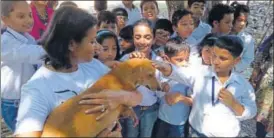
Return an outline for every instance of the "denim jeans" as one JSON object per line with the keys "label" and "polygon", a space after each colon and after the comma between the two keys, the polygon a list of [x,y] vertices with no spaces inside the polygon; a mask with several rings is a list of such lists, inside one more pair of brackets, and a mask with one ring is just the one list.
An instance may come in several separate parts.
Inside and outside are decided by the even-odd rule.
{"label": "denim jeans", "polygon": [[19,104],[19,100],[2,99],[1,100],[1,113],[4,120],[4,121],[9,129],[13,132],[15,131],[16,120]]}
{"label": "denim jeans", "polygon": [[147,108],[149,109],[142,110],[140,106],[136,106],[134,109],[135,112],[139,119],[139,124],[135,127],[133,127],[134,122],[130,119],[123,119],[125,120],[121,121],[122,127],[122,131],[123,137],[151,137],[153,127],[158,115],[158,111],[159,105],[157,104],[155,104],[149,107]]}
{"label": "denim jeans", "polygon": [[167,137],[184,137],[184,125],[173,125],[166,122],[158,118],[154,126],[153,133],[153,137],[164,137],[162,138]]}

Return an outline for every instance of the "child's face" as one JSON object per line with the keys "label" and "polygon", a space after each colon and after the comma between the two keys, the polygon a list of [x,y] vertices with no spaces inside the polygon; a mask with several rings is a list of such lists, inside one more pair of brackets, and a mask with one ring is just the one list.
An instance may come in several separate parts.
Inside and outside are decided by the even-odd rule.
{"label": "child's face", "polygon": [[129,19],[125,16],[116,16],[117,24],[117,26],[120,30],[121,29],[125,27],[128,20]]}
{"label": "child's face", "polygon": [[232,25],[234,17],[232,13],[230,14],[225,14],[223,18],[223,19],[220,20],[220,22],[214,21],[216,23],[214,23],[218,31],[218,33],[225,34],[229,34],[231,30],[233,25]]}
{"label": "child's face", "polygon": [[98,26],[98,31],[103,30],[107,30],[111,31],[117,35],[117,24],[115,23],[109,23],[109,24],[105,22],[101,22],[100,26]]}
{"label": "child's face", "polygon": [[179,66],[183,64],[184,63],[188,62],[189,60],[189,55],[190,55],[189,51],[185,50],[183,50],[181,51],[174,56],[172,57],[170,57],[170,61],[171,63]]}
{"label": "child's face", "polygon": [[233,31],[239,33],[237,32],[241,32],[246,26],[247,21],[248,17],[248,13],[240,13],[239,18],[238,16],[233,27]]}
{"label": "child's face", "polygon": [[151,48],[152,45],[154,41],[153,34],[151,28],[146,25],[139,25],[135,27],[134,26],[133,35],[134,41],[134,45],[139,52],[148,53],[150,52]]}
{"label": "child's face", "polygon": [[157,29],[155,33],[155,44],[161,46],[161,45],[165,45],[170,37],[171,34],[167,31],[166,31],[163,29]]}
{"label": "child's face", "polygon": [[194,29],[194,21],[191,14],[190,14],[183,16],[179,21],[177,24],[177,28],[176,26],[174,29],[178,34],[181,38],[186,38],[190,36]]}
{"label": "child's face", "polygon": [[238,57],[236,58],[232,56],[230,52],[228,50],[219,48],[215,46],[212,49],[212,54],[211,58],[212,57],[211,61],[215,71],[217,72],[215,73],[226,73],[231,71],[240,60],[242,58]]}
{"label": "child's face", "polygon": [[103,62],[109,61],[113,61],[115,59],[117,52],[117,47],[116,42],[114,38],[107,38],[103,40],[101,51],[98,55],[98,59]]}
{"label": "child's face", "polygon": [[190,10],[193,14],[193,19],[194,17],[197,21],[198,20],[202,17],[204,13],[205,5],[203,2],[195,2],[191,5]]}
{"label": "child's face", "polygon": [[33,20],[31,10],[27,2],[25,1],[17,1],[19,2],[15,2],[15,3],[13,6],[13,11],[9,13],[10,14],[6,17],[7,16],[2,16],[2,19],[6,26],[10,27],[11,28],[17,32],[22,33],[29,32],[32,30],[33,24]]}
{"label": "child's face", "polygon": [[122,0],[122,2],[124,5],[129,7],[130,6],[133,4],[133,0]]}
{"label": "child's face", "polygon": [[121,50],[124,51],[132,47],[133,44],[131,43],[133,42],[128,40],[122,39],[120,41]]}
{"label": "child's face", "polygon": [[205,46],[202,48],[201,57],[202,55],[202,59],[204,63],[204,64],[209,65],[211,65],[211,59],[212,51],[211,47],[207,46]]}
{"label": "child's face", "polygon": [[156,21],[157,17],[157,16],[159,12],[155,3],[153,2],[146,2],[143,6],[142,10],[142,14],[144,18],[152,21]]}

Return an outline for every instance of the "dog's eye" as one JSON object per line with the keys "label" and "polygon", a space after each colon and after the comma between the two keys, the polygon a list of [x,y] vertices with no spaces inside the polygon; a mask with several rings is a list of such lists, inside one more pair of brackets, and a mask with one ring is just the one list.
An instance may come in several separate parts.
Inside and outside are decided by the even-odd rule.
{"label": "dog's eye", "polygon": [[152,74],[148,74],[149,77],[152,77],[155,76],[151,73]]}

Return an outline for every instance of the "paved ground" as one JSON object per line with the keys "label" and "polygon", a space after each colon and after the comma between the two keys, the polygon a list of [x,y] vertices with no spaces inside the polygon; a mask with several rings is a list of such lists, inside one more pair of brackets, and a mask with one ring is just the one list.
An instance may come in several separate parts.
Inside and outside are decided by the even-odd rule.
{"label": "paved ground", "polygon": [[1,137],[7,137],[12,136],[11,130],[10,132],[9,130],[4,122],[2,118],[1,119]]}

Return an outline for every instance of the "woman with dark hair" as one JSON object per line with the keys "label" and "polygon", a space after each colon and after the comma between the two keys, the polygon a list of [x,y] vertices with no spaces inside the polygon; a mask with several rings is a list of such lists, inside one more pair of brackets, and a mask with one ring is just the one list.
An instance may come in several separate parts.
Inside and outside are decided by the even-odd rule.
{"label": "woman with dark hair", "polygon": [[252,37],[251,35],[244,31],[247,26],[248,22],[248,17],[250,13],[250,10],[248,6],[246,5],[240,4],[236,2],[234,2],[230,5],[235,8],[234,14],[234,18],[233,25],[232,29],[231,34],[234,34],[240,37],[242,40],[244,44],[244,48],[243,52],[241,56],[241,61],[235,66],[235,70],[240,73],[244,74],[247,78],[249,78],[251,74],[249,72],[248,74],[247,68],[249,68],[251,64],[254,59],[254,55],[255,41]]}
{"label": "woman with dark hair", "polygon": [[32,11],[33,21],[34,19],[34,24],[31,32],[30,33],[35,39],[36,40],[40,39],[40,38],[46,29],[48,24],[49,23],[54,11],[52,10],[54,9],[50,8],[47,1],[32,1],[30,5]]}
{"label": "woman with dark hair", "polygon": [[[96,20],[93,16],[81,9],[71,6],[64,6],[56,11],[47,31],[43,37],[41,43],[47,54],[44,61],[44,65],[40,68],[26,84],[22,86],[22,91],[16,126],[15,135],[23,137],[40,137],[43,130],[43,127],[48,115],[58,106],[72,97],[78,95],[93,84],[104,75],[111,70],[99,61],[93,58],[94,51],[93,48],[96,43]],[[95,103],[95,100],[99,106],[85,112],[87,114],[98,110],[98,112],[105,111],[113,109],[113,105],[123,105],[134,106],[140,103],[142,99],[142,95],[138,92],[126,92],[128,91],[115,92],[108,90],[109,91],[86,95],[89,98],[97,98],[95,99],[83,99],[81,102],[85,104]],[[119,126],[116,130],[112,124],[109,129],[108,127],[99,135],[103,137],[118,137],[121,135]]]}

